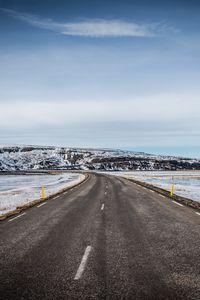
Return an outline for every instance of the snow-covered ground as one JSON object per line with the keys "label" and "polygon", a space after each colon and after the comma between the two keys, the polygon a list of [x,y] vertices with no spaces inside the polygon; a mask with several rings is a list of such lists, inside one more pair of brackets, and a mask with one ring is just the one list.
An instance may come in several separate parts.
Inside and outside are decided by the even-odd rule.
{"label": "snow-covered ground", "polygon": [[172,183],[176,184],[175,185],[175,189],[174,193],[181,196],[200,202],[200,171],[172,171],[174,172],[168,171],[147,171],[143,172],[137,171],[135,172],[110,172],[110,174],[132,178],[144,182],[146,182],[169,191]]}
{"label": "snow-covered ground", "polygon": [[80,174],[70,173],[62,173],[64,174],[52,175],[0,175],[0,215],[6,214],[6,213],[15,209],[19,206],[23,205],[34,200],[41,198],[41,188],[43,183],[45,190],[45,196],[48,196],[57,192],[62,189],[80,182],[84,176]]}

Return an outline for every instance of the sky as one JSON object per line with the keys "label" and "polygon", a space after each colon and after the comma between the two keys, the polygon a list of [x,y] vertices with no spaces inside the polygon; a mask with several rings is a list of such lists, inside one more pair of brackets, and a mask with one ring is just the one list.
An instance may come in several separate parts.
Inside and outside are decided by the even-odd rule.
{"label": "sky", "polygon": [[199,1],[172,1],[86,0],[50,0],[46,1],[30,0],[0,0],[0,144],[27,144],[84,147],[117,148],[159,154],[176,155],[200,158],[200,83],[200,25],[199,21],[200,5]]}

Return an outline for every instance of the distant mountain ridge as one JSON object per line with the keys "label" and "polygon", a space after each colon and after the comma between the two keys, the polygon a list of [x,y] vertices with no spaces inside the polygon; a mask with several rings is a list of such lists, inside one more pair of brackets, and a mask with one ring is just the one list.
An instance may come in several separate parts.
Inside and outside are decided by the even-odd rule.
{"label": "distant mountain ridge", "polygon": [[49,170],[53,169],[74,170],[111,170],[115,171],[128,170],[200,170],[200,160],[196,159],[148,154],[143,152],[136,152],[117,149],[112,149],[74,148],[47,146],[35,146],[29,145],[25,146],[11,145],[13,146],[3,145],[0,148],[0,171],[40,170]]}

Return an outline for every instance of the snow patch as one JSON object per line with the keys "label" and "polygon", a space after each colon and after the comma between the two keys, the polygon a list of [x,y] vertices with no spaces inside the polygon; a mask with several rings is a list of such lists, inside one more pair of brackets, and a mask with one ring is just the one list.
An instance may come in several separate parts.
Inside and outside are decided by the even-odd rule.
{"label": "snow patch", "polygon": [[43,184],[45,188],[45,196],[52,195],[60,190],[78,183],[82,181],[83,175],[79,174],[67,173],[55,175],[2,175],[0,177],[0,215],[3,215],[9,212],[14,210],[18,207],[26,204],[34,200],[41,198],[41,189]]}

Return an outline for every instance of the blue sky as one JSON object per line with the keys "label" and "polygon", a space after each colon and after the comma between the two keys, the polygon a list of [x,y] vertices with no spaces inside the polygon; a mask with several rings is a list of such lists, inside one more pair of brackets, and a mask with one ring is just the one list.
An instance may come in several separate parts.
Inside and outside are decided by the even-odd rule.
{"label": "blue sky", "polygon": [[199,85],[200,71],[200,30],[199,20],[200,6],[197,1],[69,1],[56,0],[40,1],[35,0],[23,1],[0,0],[0,106],[1,110],[0,127],[0,144],[34,144],[91,147],[103,147],[129,149],[158,153],[200,157],[200,141],[199,137],[200,127],[199,117],[200,113],[200,89]]}

